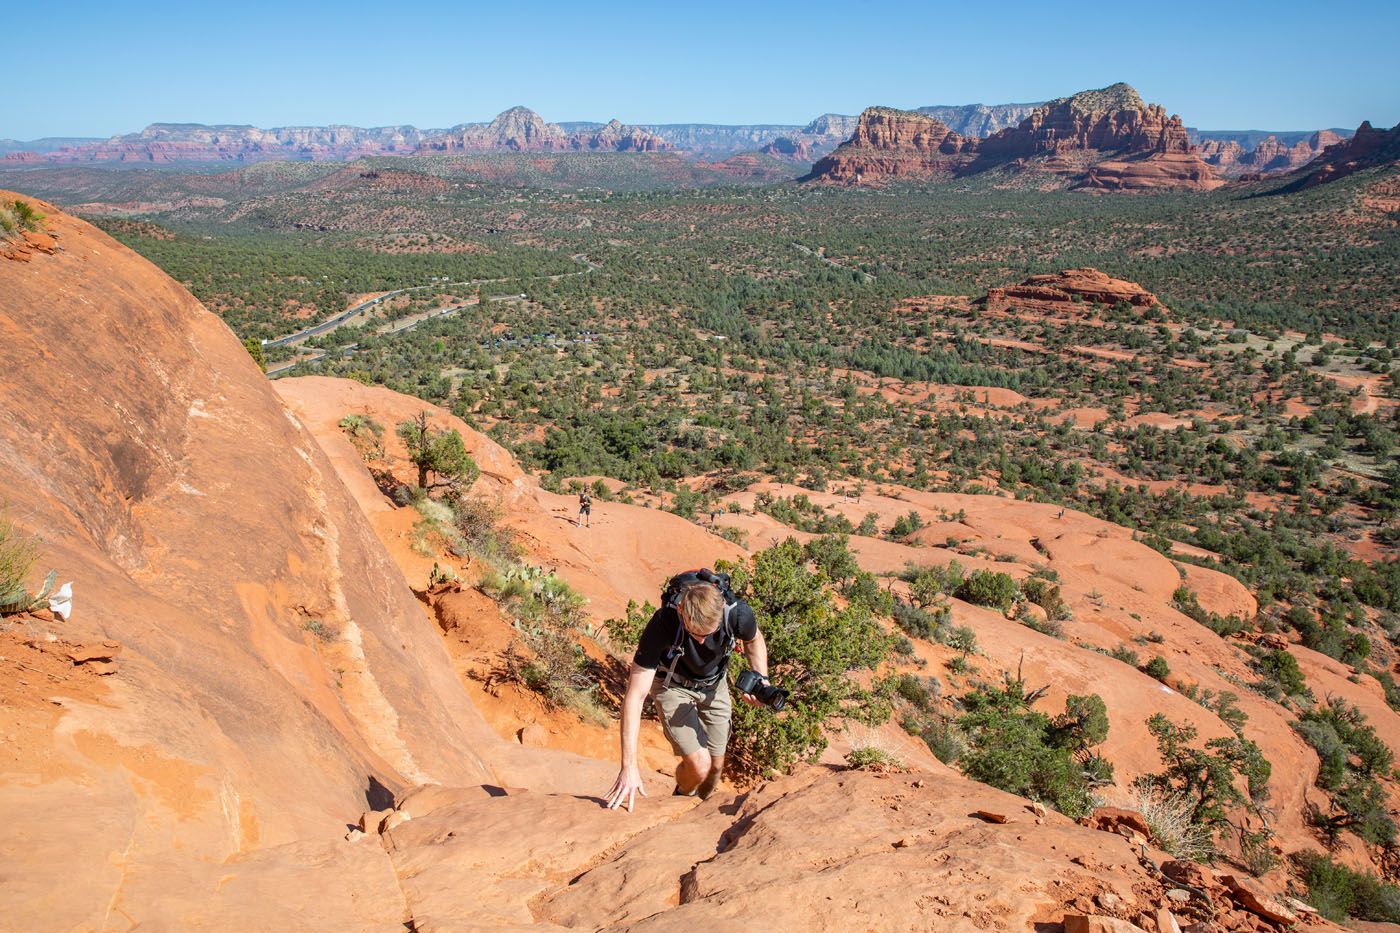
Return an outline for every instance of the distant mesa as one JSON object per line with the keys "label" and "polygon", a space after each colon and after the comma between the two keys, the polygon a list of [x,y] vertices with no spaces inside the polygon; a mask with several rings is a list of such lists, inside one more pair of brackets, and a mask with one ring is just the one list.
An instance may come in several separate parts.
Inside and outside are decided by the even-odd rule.
{"label": "distant mesa", "polygon": [[488,124],[463,124],[447,130],[421,130],[411,126],[363,128],[349,126],[260,128],[249,126],[209,126],[197,124],[152,124],[138,133],[114,136],[107,140],[62,147],[46,152],[10,152],[3,157],[8,163],[93,162],[164,164],[180,162],[343,161],[373,156],[400,155],[438,151],[507,151],[540,152],[591,151],[650,152],[674,148],[653,133],[615,121],[571,134],[523,106],[505,111]]}
{"label": "distant mesa", "polygon": [[1159,299],[1135,282],[1113,278],[1093,267],[1081,267],[1050,274],[1033,275],[1017,285],[989,289],[982,301],[989,311],[1001,311],[1037,309],[1063,311],[1067,304],[1078,302],[1113,305],[1123,302],[1138,308],[1161,307]]}
{"label": "distant mesa", "polygon": [[917,108],[917,112],[930,116],[941,122],[954,132],[967,137],[986,137],[1002,130],[1014,127],[1029,116],[1039,107],[1043,106],[1045,102],[987,105],[983,104],[957,105],[934,105]]}
{"label": "distant mesa", "polygon": [[426,137],[417,148],[421,152],[479,151],[552,152],[584,151],[651,152],[670,150],[672,146],[654,133],[613,120],[601,127],[591,127],[569,132],[559,125],[545,122],[537,113],[523,106],[517,106],[503,112],[488,124],[466,124]]}
{"label": "distant mesa", "polygon": [[807,180],[851,184],[876,184],[894,177],[931,178],[968,175],[1006,166],[1071,176],[1079,187],[1118,190],[1165,188],[1207,190],[1223,183],[1193,150],[1180,117],[1167,115],[1162,105],[1145,103],[1134,89],[1122,83],[1037,105],[1016,126],[1000,130],[985,138],[965,136],[926,113],[877,107],[865,110],[852,137],[814,167]]}

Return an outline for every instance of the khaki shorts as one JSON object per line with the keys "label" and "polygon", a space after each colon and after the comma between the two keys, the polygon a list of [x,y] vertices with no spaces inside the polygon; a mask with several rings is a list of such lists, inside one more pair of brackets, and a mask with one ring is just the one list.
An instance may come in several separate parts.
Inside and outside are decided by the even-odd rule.
{"label": "khaki shorts", "polygon": [[677,755],[686,757],[705,747],[713,757],[724,755],[729,737],[732,705],[726,676],[721,677],[715,686],[707,690],[693,690],[674,683],[668,687],[663,687],[664,672],[658,671],[657,680],[650,694],[659,712],[663,730]]}

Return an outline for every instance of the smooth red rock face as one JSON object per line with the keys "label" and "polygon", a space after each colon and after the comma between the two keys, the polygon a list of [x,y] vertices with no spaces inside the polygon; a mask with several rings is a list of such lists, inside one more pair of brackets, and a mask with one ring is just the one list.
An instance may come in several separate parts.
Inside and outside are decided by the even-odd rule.
{"label": "smooth red rock face", "polygon": [[1390,164],[1400,163],[1400,123],[1388,130],[1377,130],[1367,121],[1361,124],[1352,138],[1329,146],[1296,184],[1305,188],[1333,181],[1364,169]]}
{"label": "smooth red rock face", "polygon": [[347,823],[378,799],[419,782],[494,783],[495,775],[477,753],[496,740],[468,700],[434,629],[315,440],[288,412],[232,332],[164,273],[96,228],[28,197],[48,217],[28,262],[0,261],[0,338],[15,377],[0,382],[0,472],[11,519],[43,539],[40,563],[73,583],[74,611],[67,623],[41,622],[74,643],[101,644],[116,670],[96,656],[71,670],[102,665],[104,695],[86,699],[65,682],[39,678],[33,704],[7,702],[6,731],[26,730],[0,762],[0,819],[9,830],[0,844],[0,901],[20,928],[102,928],[120,894],[121,912],[164,928],[189,928],[191,922],[153,907],[175,896],[166,888],[209,868],[213,881],[255,850],[311,840],[338,843]]}

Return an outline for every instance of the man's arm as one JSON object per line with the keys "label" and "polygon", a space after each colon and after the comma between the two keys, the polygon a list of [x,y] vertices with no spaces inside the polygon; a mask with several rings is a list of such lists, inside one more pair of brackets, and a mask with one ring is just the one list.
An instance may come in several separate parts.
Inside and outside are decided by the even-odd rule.
{"label": "man's arm", "polygon": [[[744,643],[743,652],[751,669],[767,680],[768,676],[768,659],[766,645],[762,632],[755,627],[754,637]],[[753,705],[763,705],[745,693],[743,700]]]}
{"label": "man's arm", "polygon": [[631,812],[637,790],[646,796],[637,764],[637,749],[642,708],[656,674],[654,669],[643,667],[633,662],[630,671],[627,690],[622,703],[621,726],[621,765],[617,779],[607,798],[607,809],[614,809],[626,801],[627,809]]}

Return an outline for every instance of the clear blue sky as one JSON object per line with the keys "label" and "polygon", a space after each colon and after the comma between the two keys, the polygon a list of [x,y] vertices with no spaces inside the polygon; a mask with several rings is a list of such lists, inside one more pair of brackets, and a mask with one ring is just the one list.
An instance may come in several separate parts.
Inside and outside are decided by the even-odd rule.
{"label": "clear blue sky", "polygon": [[1300,129],[1400,122],[1400,2],[1183,0],[1153,5],[967,0],[955,2],[734,3],[510,2],[334,3],[42,2],[12,3],[4,16],[11,59],[9,90],[0,97],[0,137],[26,139],[49,135],[110,135],[157,122],[446,126],[489,118],[506,107],[523,103],[553,121],[619,118],[627,122],[802,123],[823,112],[857,113],[872,103],[899,106],[1040,100],[1123,80],[1201,129]]}

